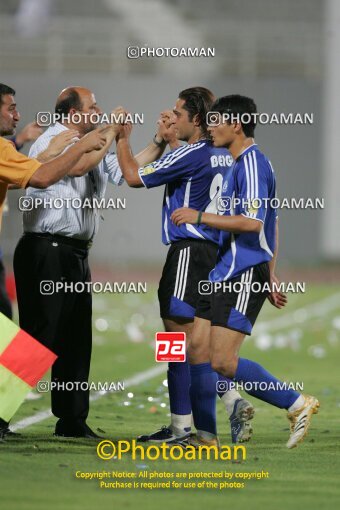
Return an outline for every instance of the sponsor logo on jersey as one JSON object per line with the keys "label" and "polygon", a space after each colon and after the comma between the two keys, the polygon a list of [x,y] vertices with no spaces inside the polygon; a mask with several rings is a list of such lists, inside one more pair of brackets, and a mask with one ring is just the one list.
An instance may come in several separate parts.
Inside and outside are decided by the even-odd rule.
{"label": "sponsor logo on jersey", "polygon": [[152,174],[151,173],[155,172],[155,169],[153,165],[148,165],[143,168],[143,173],[144,177],[146,175]]}

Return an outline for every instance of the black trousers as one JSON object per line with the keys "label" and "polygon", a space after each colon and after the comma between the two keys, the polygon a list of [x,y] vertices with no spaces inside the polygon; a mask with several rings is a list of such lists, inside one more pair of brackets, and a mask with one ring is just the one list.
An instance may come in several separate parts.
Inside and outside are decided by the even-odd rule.
{"label": "black trousers", "polygon": [[92,344],[92,292],[86,291],[80,293],[61,291],[48,294],[52,284],[43,284],[41,289],[42,281],[71,283],[92,281],[88,261],[88,250],[82,247],[66,244],[61,240],[56,241],[51,238],[24,235],[19,241],[14,254],[14,270],[16,282],[19,312],[20,327],[26,331],[55,353],[58,357],[52,368],[51,381],[61,383],[74,382],[78,383],[78,388],[71,391],[60,389],[52,389],[51,398],[53,415],[68,421],[85,420],[89,410],[89,391],[79,388],[81,382],[88,382]]}
{"label": "black trousers", "polygon": [[5,279],[5,269],[1,257],[0,260],[0,312],[2,313],[10,319],[12,319],[12,306],[9,297],[7,293]]}

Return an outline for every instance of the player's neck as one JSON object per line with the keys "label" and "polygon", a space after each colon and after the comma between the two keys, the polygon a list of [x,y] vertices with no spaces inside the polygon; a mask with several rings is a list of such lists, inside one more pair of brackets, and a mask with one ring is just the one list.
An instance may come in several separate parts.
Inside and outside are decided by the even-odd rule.
{"label": "player's neck", "polygon": [[249,147],[255,143],[255,142],[254,138],[247,137],[245,138],[236,138],[229,147],[228,149],[232,156],[235,161],[239,155]]}
{"label": "player's neck", "polygon": [[203,131],[199,130],[193,134],[188,140],[187,142],[188,144],[192,144],[197,142],[201,140],[207,139],[207,135],[201,132]]}

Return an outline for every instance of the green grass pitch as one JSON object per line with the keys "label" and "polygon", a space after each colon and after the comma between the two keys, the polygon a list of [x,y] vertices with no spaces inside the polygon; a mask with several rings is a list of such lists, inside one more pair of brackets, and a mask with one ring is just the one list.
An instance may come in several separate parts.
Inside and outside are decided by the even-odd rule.
{"label": "green grass pitch", "polygon": [[[121,460],[103,461],[96,456],[96,441],[57,439],[52,437],[55,418],[49,418],[21,430],[21,437],[11,437],[4,443],[0,443],[1,507],[5,509],[25,510],[66,509],[83,510],[120,508],[157,509],[219,508],[247,509],[334,509],[340,498],[339,480],[340,394],[338,381],[340,352],[340,286],[309,286],[305,295],[289,295],[289,304],[285,310],[279,312],[267,303],[261,314],[253,335],[242,348],[242,355],[258,361],[279,377],[287,381],[302,382],[306,392],[317,396],[321,404],[320,413],[314,417],[307,439],[297,449],[288,450],[285,445],[288,435],[288,423],[284,412],[250,397],[255,406],[254,433],[252,440],[247,446],[247,460],[240,464],[227,461],[133,461],[129,456]],[[91,376],[91,381],[123,381],[154,366],[153,334],[161,328],[156,299],[156,291],[154,287],[147,295],[94,296],[94,343]],[[132,439],[141,433],[147,433],[169,422],[169,404],[163,373],[122,391],[105,395],[92,403],[88,423],[100,435],[110,440]],[[149,470],[181,472],[200,471],[269,471],[269,480],[248,480],[244,489],[204,490],[126,490],[100,489],[98,480],[87,481],[76,479],[74,473],[78,471],[127,471]],[[49,408],[49,394],[41,394],[39,399],[26,401],[14,418],[13,424]],[[222,444],[231,444],[227,418],[221,403],[217,402],[219,432]]]}

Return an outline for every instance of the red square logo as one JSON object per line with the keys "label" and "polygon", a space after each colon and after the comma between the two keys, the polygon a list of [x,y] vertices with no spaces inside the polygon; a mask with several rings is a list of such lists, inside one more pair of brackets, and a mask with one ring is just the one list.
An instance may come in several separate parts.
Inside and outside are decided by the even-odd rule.
{"label": "red square logo", "polygon": [[155,336],[156,345],[155,358],[157,362],[186,362],[186,332],[157,332]]}

